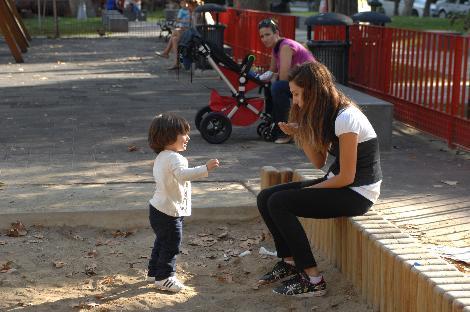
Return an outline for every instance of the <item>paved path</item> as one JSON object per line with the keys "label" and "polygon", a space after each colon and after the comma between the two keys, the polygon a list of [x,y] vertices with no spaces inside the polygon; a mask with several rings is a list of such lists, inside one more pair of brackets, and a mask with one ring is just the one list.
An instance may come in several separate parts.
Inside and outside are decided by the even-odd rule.
{"label": "paved path", "polygon": [[[175,73],[166,71],[167,61],[154,58],[154,51],[163,45],[154,39],[139,39],[93,39],[35,40],[25,58],[25,64],[9,64],[12,60],[4,43],[0,42],[0,183],[0,213],[27,213],[23,216],[31,216],[33,212],[94,210],[103,209],[127,210],[131,209],[144,210],[152,188],[151,168],[154,155],[146,146],[146,131],[152,116],[158,112],[172,111],[182,115],[192,122],[197,110],[208,103],[209,87],[214,87],[226,94],[228,90],[211,72],[197,73],[191,84],[188,72]],[[376,209],[405,230],[421,236],[426,242],[470,246],[468,226],[470,222],[470,167],[469,154],[449,149],[440,141],[396,122],[392,141],[395,148],[382,154],[384,179],[382,195]],[[222,167],[209,178],[209,184],[195,183],[195,208],[240,205],[253,208],[260,167],[268,164],[278,167],[309,168],[306,158],[294,145],[276,145],[264,142],[258,137],[254,127],[235,128],[230,139],[222,145],[211,145],[202,140],[197,130],[191,130],[191,141],[187,155],[192,165],[201,164],[211,156],[221,159]],[[448,185],[441,181],[457,181],[457,185]],[[130,152],[128,147],[136,146],[136,151]],[[228,199],[232,194],[236,201]]]}

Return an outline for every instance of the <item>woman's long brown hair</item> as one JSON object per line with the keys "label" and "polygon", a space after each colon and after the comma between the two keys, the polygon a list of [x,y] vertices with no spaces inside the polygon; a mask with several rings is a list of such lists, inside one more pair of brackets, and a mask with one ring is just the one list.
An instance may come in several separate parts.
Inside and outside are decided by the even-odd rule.
{"label": "woman's long brown hair", "polygon": [[325,66],[319,62],[318,61],[308,62],[293,68],[289,74],[288,81],[294,83],[303,90],[303,106],[292,105],[289,114],[289,122],[298,123],[299,128],[294,138],[298,146],[302,146],[306,143],[312,144],[317,151],[324,151],[334,139],[335,133],[334,128],[336,116],[341,109],[351,105],[357,106],[352,101],[336,88],[333,76]]}

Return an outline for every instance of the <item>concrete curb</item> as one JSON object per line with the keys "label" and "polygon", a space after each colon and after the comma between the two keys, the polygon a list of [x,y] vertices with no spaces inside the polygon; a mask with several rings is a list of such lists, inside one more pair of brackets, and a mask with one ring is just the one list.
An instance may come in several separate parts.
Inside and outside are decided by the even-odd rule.
{"label": "concrete curb", "polygon": [[[23,213],[1,214],[0,229],[4,229],[9,228],[10,224],[19,220],[26,225],[59,226],[84,226],[97,227],[105,229],[126,229],[146,227],[149,226],[148,215],[148,209],[134,209],[130,210],[92,211],[62,212],[46,213]],[[184,222],[199,221],[225,221],[229,220],[238,221],[250,220],[260,216],[255,205],[248,205],[244,206],[239,206],[207,207],[193,208],[192,215],[186,218]]]}
{"label": "concrete curb", "polygon": [[[111,184],[91,184],[83,185],[79,184],[61,185],[8,185],[3,189],[4,201],[8,203],[0,213],[0,229],[8,229],[13,222],[20,221],[25,225],[62,226],[88,226],[104,228],[131,228],[148,226],[148,199],[153,193],[154,183],[127,183],[123,182]],[[241,182],[233,181],[222,182],[206,181],[194,181],[192,185],[192,215],[188,217],[186,221],[197,220],[217,221],[228,220],[236,221],[253,219],[259,215],[256,205],[256,198],[252,190]]]}

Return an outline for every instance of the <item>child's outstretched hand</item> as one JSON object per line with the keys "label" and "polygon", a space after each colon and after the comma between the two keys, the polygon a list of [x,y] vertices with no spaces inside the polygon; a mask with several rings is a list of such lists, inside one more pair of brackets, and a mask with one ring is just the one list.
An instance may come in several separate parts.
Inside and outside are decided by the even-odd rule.
{"label": "child's outstretched hand", "polygon": [[218,159],[209,159],[211,160],[207,161],[206,166],[208,171],[210,171],[218,167],[219,167],[219,163]]}
{"label": "child's outstretched hand", "polygon": [[278,125],[281,130],[287,135],[291,136],[295,134],[297,132],[298,128],[298,124],[296,123],[291,123],[279,122]]}

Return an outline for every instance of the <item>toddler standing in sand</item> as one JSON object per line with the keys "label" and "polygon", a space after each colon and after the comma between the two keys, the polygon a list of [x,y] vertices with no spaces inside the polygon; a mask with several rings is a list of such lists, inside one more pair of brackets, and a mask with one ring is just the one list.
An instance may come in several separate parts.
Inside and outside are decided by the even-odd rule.
{"label": "toddler standing in sand", "polygon": [[160,114],[154,118],[149,128],[148,141],[150,147],[157,155],[153,168],[153,174],[156,185],[154,196],[150,199],[149,212],[149,220],[156,237],[148,267],[148,277],[154,278],[156,287],[162,290],[178,292],[185,287],[175,276],[176,268],[176,257],[179,252],[182,238],[183,217],[191,215],[191,180],[209,176],[208,172],[218,167],[220,162],[216,159],[210,159],[205,165],[189,168],[187,159],[178,153],[185,151],[189,140],[189,123],[181,117],[171,114]]}

